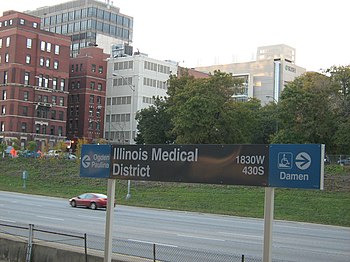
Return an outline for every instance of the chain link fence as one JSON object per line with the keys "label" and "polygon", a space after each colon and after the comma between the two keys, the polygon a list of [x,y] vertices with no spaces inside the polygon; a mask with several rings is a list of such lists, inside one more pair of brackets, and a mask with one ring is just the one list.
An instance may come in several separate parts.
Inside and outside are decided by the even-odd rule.
{"label": "chain link fence", "polygon": [[[166,245],[141,241],[121,239],[113,239],[112,248],[112,258],[115,258],[119,254],[148,259],[152,261],[173,262],[183,261],[190,262],[263,262],[261,257],[250,256],[246,254],[239,254],[223,252],[219,252],[215,253],[211,251],[185,247],[181,247],[172,245]],[[30,241],[30,234],[32,234],[33,240],[36,244],[43,242],[50,242],[85,248],[85,252],[86,262],[89,260],[87,256],[91,250],[95,250],[104,251],[104,236],[96,236],[62,231],[58,232],[53,231],[41,226],[39,227],[32,225],[4,224],[0,224],[0,233],[27,238],[28,238],[28,245]],[[273,260],[273,262],[290,262],[292,261],[280,260]],[[27,256],[30,255],[27,251]]]}

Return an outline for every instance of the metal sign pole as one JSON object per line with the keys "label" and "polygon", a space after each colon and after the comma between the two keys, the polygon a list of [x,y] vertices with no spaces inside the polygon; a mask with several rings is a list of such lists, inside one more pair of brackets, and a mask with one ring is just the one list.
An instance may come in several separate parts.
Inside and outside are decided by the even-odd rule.
{"label": "metal sign pole", "polygon": [[274,188],[272,187],[266,187],[265,189],[265,193],[264,214],[264,237],[263,258],[263,262],[271,262],[272,260],[272,229],[274,213]]}
{"label": "metal sign pole", "polygon": [[113,217],[114,213],[113,212],[114,208],[115,196],[115,190],[116,180],[114,179],[108,179],[107,198],[107,210],[106,215],[105,236],[105,241],[104,258],[104,262],[111,262],[112,252],[112,237],[113,229],[112,231],[113,221]]}

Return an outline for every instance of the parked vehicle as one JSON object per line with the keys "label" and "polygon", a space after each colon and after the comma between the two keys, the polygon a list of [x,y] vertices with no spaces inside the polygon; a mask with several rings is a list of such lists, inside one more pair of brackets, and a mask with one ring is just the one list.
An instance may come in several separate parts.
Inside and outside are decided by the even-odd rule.
{"label": "parked vehicle", "polygon": [[338,160],[337,162],[338,164],[343,166],[346,165],[350,165],[350,156],[349,158],[343,159]]}
{"label": "parked vehicle", "polygon": [[67,158],[71,160],[76,160],[77,158],[77,156],[73,154],[70,153],[70,155],[69,153]]}
{"label": "parked vehicle", "polygon": [[59,157],[62,152],[59,150],[49,150],[46,156],[49,157],[57,157],[55,158]]}
{"label": "parked vehicle", "polygon": [[97,193],[85,193],[75,197],[69,199],[69,202],[72,207],[76,207],[81,206],[93,209],[104,208],[108,207],[107,206],[107,196],[103,194]]}
{"label": "parked vehicle", "polygon": [[39,151],[35,152],[37,151],[23,150],[25,151],[19,151],[19,155],[20,157],[31,158],[37,158],[41,157],[41,152]]}

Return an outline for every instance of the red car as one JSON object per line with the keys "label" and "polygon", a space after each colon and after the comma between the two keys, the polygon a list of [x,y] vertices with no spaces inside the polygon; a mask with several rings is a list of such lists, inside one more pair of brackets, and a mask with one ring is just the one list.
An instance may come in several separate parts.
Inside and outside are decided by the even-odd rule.
{"label": "red car", "polygon": [[72,207],[76,207],[81,206],[93,209],[102,208],[106,208],[107,206],[107,196],[103,194],[97,193],[85,193],[75,197],[69,199],[69,202]]}

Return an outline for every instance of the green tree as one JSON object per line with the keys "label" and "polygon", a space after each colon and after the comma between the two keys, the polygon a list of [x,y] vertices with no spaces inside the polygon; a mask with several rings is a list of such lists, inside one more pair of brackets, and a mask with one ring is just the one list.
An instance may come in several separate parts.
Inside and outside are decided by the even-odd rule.
{"label": "green tree", "polygon": [[329,77],[318,73],[309,72],[299,77],[292,82],[288,84],[282,93],[280,102],[278,104],[278,113],[279,131],[272,141],[275,143],[321,143],[326,144],[328,152],[334,150],[334,146],[332,138],[337,129],[336,126],[336,114],[332,105],[332,99],[337,92]]}
{"label": "green tree", "polygon": [[212,142],[227,144],[240,144],[251,143],[255,140],[258,133],[257,128],[259,124],[259,112],[261,108],[260,101],[255,99],[252,99],[246,102],[241,102],[235,101],[231,99],[231,100],[225,103],[223,112],[218,120],[218,127],[216,136],[217,140]]}
{"label": "green tree", "polygon": [[136,115],[136,119],[138,122],[137,128],[138,132],[137,136],[135,140],[137,144],[170,144],[174,142],[174,138],[171,133],[172,127],[170,114],[166,111],[167,105],[166,100],[159,98],[154,98],[155,102],[153,106],[140,110]]}
{"label": "green tree", "polygon": [[334,66],[326,70],[325,73],[329,75],[333,85],[337,88],[338,92],[334,96],[332,100],[334,110],[337,114],[337,130],[333,137],[333,141],[336,146],[338,153],[346,154],[350,154],[350,134],[349,130],[350,124],[350,65],[346,66]]}
{"label": "green tree", "polygon": [[19,150],[21,148],[20,144],[20,140],[16,138],[15,139],[11,139],[11,144],[15,150]]}
{"label": "green tree", "polygon": [[196,79],[186,75],[181,78],[171,77],[169,83],[168,113],[171,115],[171,120],[174,127],[172,130],[173,134],[176,138],[175,142],[181,144],[196,144],[223,143],[227,137],[223,135],[228,133],[224,125],[229,118],[226,111],[230,108],[231,98],[233,93],[242,86],[242,80],[233,78],[231,74],[223,73],[216,71],[211,77],[203,79]]}
{"label": "green tree", "polygon": [[257,114],[257,124],[254,128],[254,135],[252,143],[255,144],[268,144],[272,142],[274,138],[277,134],[279,129],[278,114],[278,103],[277,105],[274,101],[270,103],[269,103],[262,107],[260,109]]}
{"label": "green tree", "polygon": [[84,138],[80,138],[82,139],[78,139],[76,147],[76,155],[78,158],[78,160],[81,156],[81,153],[82,145],[87,144],[88,144],[88,140]]}
{"label": "green tree", "polygon": [[30,151],[35,151],[37,147],[37,143],[35,141],[32,141],[28,142],[28,143],[26,148]]}

